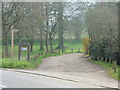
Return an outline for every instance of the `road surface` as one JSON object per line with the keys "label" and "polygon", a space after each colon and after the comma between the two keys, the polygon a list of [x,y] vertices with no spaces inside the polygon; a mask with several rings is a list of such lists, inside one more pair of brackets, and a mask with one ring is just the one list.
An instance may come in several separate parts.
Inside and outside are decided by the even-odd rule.
{"label": "road surface", "polygon": [[[22,73],[18,72],[8,71],[2,71],[2,73],[1,73],[0,74],[1,75],[2,75],[2,83],[0,83],[0,87],[5,88],[77,88],[84,87],[79,84],[67,81],[61,80],[50,78],[45,77],[36,75]],[[1,71],[0,69],[0,73]],[[0,79],[1,81],[1,77]]]}

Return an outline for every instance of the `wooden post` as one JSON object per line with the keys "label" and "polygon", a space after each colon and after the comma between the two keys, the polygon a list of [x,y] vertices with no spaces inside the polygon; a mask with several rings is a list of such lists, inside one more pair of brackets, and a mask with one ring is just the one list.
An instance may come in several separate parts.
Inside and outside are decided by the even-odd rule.
{"label": "wooden post", "polygon": [[116,61],[113,61],[112,63],[113,69],[115,73],[117,72],[116,69]]}
{"label": "wooden post", "polygon": [[54,50],[53,51],[52,49],[51,54],[54,54]]}
{"label": "wooden post", "polygon": [[80,53],[80,49],[78,49],[78,53]]}
{"label": "wooden post", "polygon": [[21,47],[19,43],[18,50],[18,60],[20,60],[21,52]]}
{"label": "wooden post", "polygon": [[56,51],[54,49],[52,54],[56,54]]}
{"label": "wooden post", "polygon": [[14,56],[14,32],[12,28],[11,33],[11,58],[15,57]]}
{"label": "wooden post", "polygon": [[117,70],[117,61],[114,61],[114,71],[116,74]]}
{"label": "wooden post", "polygon": [[73,53],[73,49],[71,49],[71,53]]}
{"label": "wooden post", "polygon": [[97,57],[97,60],[99,60],[99,57]]}
{"label": "wooden post", "polygon": [[59,55],[60,53],[60,48],[59,50]]}
{"label": "wooden post", "polygon": [[109,63],[111,68],[111,60],[113,59],[109,58]]}
{"label": "wooden post", "polygon": [[64,48],[64,53],[66,53],[66,48]]}
{"label": "wooden post", "polygon": [[101,61],[103,61],[104,60],[102,56]]}
{"label": "wooden post", "polygon": [[112,59],[112,68],[114,71],[114,61]]}
{"label": "wooden post", "polygon": [[41,55],[43,55],[43,52],[41,52]]}
{"label": "wooden post", "polygon": [[4,52],[2,52],[2,58],[6,57],[5,56]]}
{"label": "wooden post", "polygon": [[48,51],[45,51],[46,56],[48,53]]}
{"label": "wooden post", "polygon": [[30,44],[28,47],[28,62],[30,59]]}
{"label": "wooden post", "polygon": [[107,58],[105,58],[105,62],[107,63]]}

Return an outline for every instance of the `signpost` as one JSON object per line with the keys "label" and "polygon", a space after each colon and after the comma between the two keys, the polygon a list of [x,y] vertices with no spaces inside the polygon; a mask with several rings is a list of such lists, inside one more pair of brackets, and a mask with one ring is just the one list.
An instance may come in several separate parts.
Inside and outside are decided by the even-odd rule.
{"label": "signpost", "polygon": [[21,52],[21,50],[26,50],[28,52],[28,56],[27,59],[29,62],[30,58],[30,49],[29,51],[30,47],[30,44],[19,44],[18,51],[18,60],[20,60]]}
{"label": "signpost", "polygon": [[14,56],[14,32],[18,32],[18,30],[17,29],[13,29],[13,26],[11,26],[11,58],[15,57]]}

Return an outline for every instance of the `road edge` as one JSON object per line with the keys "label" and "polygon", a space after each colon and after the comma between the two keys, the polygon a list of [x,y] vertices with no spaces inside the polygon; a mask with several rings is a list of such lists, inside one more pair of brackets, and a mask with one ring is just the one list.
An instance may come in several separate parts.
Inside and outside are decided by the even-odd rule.
{"label": "road edge", "polygon": [[[51,78],[55,78],[56,79],[68,81],[77,83],[81,83],[77,80],[71,79],[69,78],[61,77],[57,75],[54,75],[50,74],[52,75],[48,74],[50,75],[43,73],[39,72],[38,74],[38,72],[34,72],[27,70],[15,69],[1,68],[0,67],[1,70],[8,71],[18,72],[23,73],[35,75],[46,77]],[[112,87],[108,86],[110,87],[106,86],[97,84],[90,84],[93,86],[98,86],[98,88],[114,88]],[[114,89],[118,89],[120,88],[116,88]]]}

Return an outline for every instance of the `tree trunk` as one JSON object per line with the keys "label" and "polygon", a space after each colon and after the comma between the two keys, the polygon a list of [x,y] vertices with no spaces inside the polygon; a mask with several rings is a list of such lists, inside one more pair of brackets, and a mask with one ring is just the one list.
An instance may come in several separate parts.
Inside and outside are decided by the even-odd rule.
{"label": "tree trunk", "polygon": [[49,28],[49,3],[46,3],[46,52],[48,52],[48,38],[49,32],[48,34]]}
{"label": "tree trunk", "polygon": [[[2,10],[2,32],[3,32],[3,36],[2,36],[4,41],[4,52],[5,52],[5,57],[8,57],[9,55],[8,55],[9,53],[8,53],[8,36],[7,36],[7,32],[5,31],[5,21],[4,21],[3,10]],[[3,5],[2,5],[3,6]],[[3,7],[2,8],[3,8]]]}
{"label": "tree trunk", "polygon": [[76,41],[79,41],[80,39],[80,34],[78,33],[76,33],[75,37],[76,35]]}
{"label": "tree trunk", "polygon": [[48,34],[47,32],[46,39],[46,52],[48,52]]}
{"label": "tree trunk", "polygon": [[43,43],[43,30],[40,30],[40,51],[43,51],[44,50]]}
{"label": "tree trunk", "polygon": [[[43,41],[44,37],[43,39],[44,33],[44,27],[43,23],[43,18],[39,19],[42,21],[40,24],[40,29],[41,27],[40,32],[40,51],[44,51],[44,42]],[[43,3],[41,3],[41,11],[43,11]],[[45,13],[41,12],[41,16],[44,16],[44,14]]]}
{"label": "tree trunk", "polygon": [[59,35],[59,41],[58,48],[63,50],[62,51],[63,53],[64,49],[64,45],[63,36],[63,32],[62,29]]}
{"label": "tree trunk", "polygon": [[118,58],[119,56],[118,60],[119,65],[120,63],[120,2],[118,2]]}
{"label": "tree trunk", "polygon": [[8,42],[7,35],[4,35],[4,43],[5,53],[5,57],[8,57],[9,56],[8,49]]}
{"label": "tree trunk", "polygon": [[63,50],[62,51],[63,53],[64,49],[63,51],[64,47],[63,34],[63,3],[61,2],[59,2],[58,7],[58,25],[59,33],[59,37],[58,48]]}
{"label": "tree trunk", "polygon": [[53,49],[52,42],[52,38],[50,38],[49,42],[50,40],[50,45],[51,53],[53,53]]}

